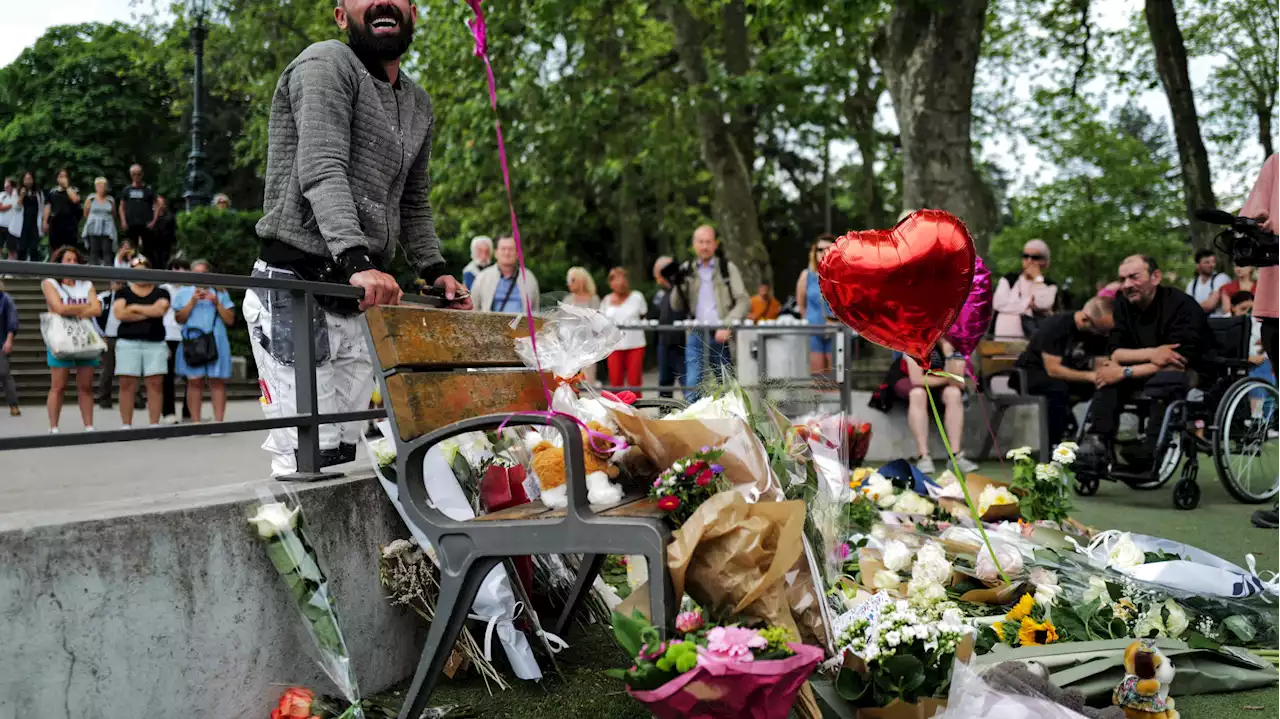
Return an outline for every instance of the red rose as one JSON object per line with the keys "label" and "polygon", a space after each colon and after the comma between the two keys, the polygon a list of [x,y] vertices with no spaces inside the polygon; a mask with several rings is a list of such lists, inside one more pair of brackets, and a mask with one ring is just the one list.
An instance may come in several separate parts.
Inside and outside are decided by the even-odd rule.
{"label": "red rose", "polygon": [[871,432],[871,425],[868,423],[863,423],[859,429],[860,433],[867,434]]}
{"label": "red rose", "polygon": [[703,472],[707,467],[706,461],[699,461],[687,468],[686,473],[687,476],[696,476]]}
{"label": "red rose", "polygon": [[713,478],[713,476],[710,470],[704,470],[697,478],[695,482],[697,486],[704,487],[710,484]]}
{"label": "red rose", "polygon": [[658,508],[668,512],[676,510],[681,504],[679,497],[672,495],[668,495],[661,498],[658,503]]}
{"label": "red rose", "polygon": [[292,687],[285,692],[280,701],[278,708],[272,711],[270,719],[306,719],[311,716],[311,705],[315,697],[314,692],[300,687]]}

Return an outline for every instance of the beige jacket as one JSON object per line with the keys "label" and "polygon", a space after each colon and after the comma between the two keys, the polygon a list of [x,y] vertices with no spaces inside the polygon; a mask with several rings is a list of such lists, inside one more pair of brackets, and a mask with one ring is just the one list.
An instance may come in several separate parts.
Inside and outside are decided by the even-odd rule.
{"label": "beige jacket", "polygon": [[[748,312],[750,304],[750,295],[746,290],[739,270],[734,263],[728,262],[728,283],[725,282],[723,274],[718,267],[713,267],[712,280],[718,315],[723,322],[729,323],[744,319]],[[688,274],[681,286],[684,292],[674,291],[671,295],[671,306],[674,311],[685,311],[690,319],[696,317],[696,309],[702,281],[695,261],[686,261],[681,268]],[[716,262],[723,261],[717,257]]]}
{"label": "beige jacket", "polygon": [[[476,311],[490,312],[495,300],[503,299],[496,296],[501,276],[499,268],[495,263],[479,273],[471,289],[471,300]],[[533,312],[539,311],[539,288],[536,278],[530,270],[521,274],[517,266],[517,283],[523,307],[524,300],[531,300]]]}

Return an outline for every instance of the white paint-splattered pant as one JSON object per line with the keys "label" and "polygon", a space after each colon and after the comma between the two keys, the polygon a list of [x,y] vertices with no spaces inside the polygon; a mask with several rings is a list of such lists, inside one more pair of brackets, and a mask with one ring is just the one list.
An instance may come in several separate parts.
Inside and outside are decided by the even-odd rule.
{"label": "white paint-splattered pant", "polygon": [[[367,409],[374,389],[373,368],[364,331],[363,315],[339,315],[318,308],[313,318],[315,343],[317,410],[321,413],[347,412]],[[294,359],[295,339],[305,336],[293,327],[292,319],[294,299],[288,291],[252,290],[247,292],[243,308],[250,332],[253,354],[257,366],[264,414],[268,419],[296,414],[297,406]],[[272,455],[272,476],[286,475],[297,471],[298,432],[296,428],[272,429],[262,447]],[[320,450],[337,450],[341,444],[354,445],[359,441],[362,422],[339,423],[319,426]],[[252,276],[296,279],[294,273],[257,261]]]}

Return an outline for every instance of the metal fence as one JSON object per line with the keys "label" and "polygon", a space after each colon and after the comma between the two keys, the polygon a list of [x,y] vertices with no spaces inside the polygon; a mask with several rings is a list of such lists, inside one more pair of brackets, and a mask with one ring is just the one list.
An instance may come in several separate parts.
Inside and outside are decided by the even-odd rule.
{"label": "metal fence", "polygon": [[[336,474],[322,472],[318,429],[320,425],[384,418],[386,410],[378,409],[326,414],[318,412],[313,323],[310,319],[315,311],[317,296],[360,298],[364,290],[353,286],[300,280],[207,273],[198,275],[199,284],[225,288],[287,291],[293,296],[293,331],[301,333],[296,343],[295,368],[307,368],[295,373],[297,414],[275,418],[202,424],[183,424],[121,430],[0,437],[0,450],[59,447],[237,432],[250,432],[296,427],[298,432],[297,473],[283,479],[312,480]],[[72,265],[10,261],[0,261],[0,276],[46,278],[51,276],[92,281],[166,283],[189,286],[198,277],[189,272],[111,268],[102,266]],[[430,306],[434,304],[426,298],[406,296],[406,301]]]}
{"label": "metal fence", "polygon": [[[339,413],[318,412],[313,321],[317,296],[361,298],[363,290],[349,285],[287,279],[201,273],[198,284],[226,288],[288,291],[293,297],[292,325],[302,335],[296,342],[295,368],[307,368],[295,374],[297,412],[291,416],[201,424],[182,424],[104,431],[0,437],[0,450],[62,447],[225,433],[253,432],[292,427],[298,429],[297,474],[286,479],[312,480],[337,474],[322,472],[318,429],[320,425],[385,418],[385,409],[370,409]],[[856,335],[844,326],[775,322],[761,323],[707,324],[688,321],[673,325],[646,323],[619,326],[624,330],[642,330],[656,337],[677,332],[687,338],[700,335],[704,353],[702,365],[706,373],[713,371],[708,353],[713,332],[726,328],[749,341],[746,346],[758,368],[756,380],[743,388],[767,397],[772,392],[804,389],[829,391],[839,388],[841,410],[850,411],[853,377],[849,363]],[[833,337],[833,368],[830,376],[768,379],[768,337],[791,334]],[[141,282],[191,285],[196,278],[189,272],[113,268],[104,266],[64,265],[0,260],[0,276],[43,278],[52,277],[112,282]],[[618,388],[644,392],[673,392],[674,386],[650,386]],[[429,298],[406,294],[404,302],[428,306],[440,306]],[[744,346],[740,341],[731,353]]]}

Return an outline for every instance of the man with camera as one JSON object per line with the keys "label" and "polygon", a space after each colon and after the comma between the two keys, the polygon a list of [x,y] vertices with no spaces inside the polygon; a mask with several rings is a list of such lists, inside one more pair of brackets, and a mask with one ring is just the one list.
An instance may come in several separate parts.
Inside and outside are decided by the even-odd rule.
{"label": "man with camera", "polygon": [[1152,460],[1166,405],[1170,400],[1185,395],[1189,388],[1187,369],[1198,365],[1214,342],[1205,312],[1192,297],[1174,288],[1161,285],[1162,275],[1154,258],[1142,254],[1125,258],[1119,269],[1123,290],[1114,303],[1114,328],[1110,337],[1111,357],[1094,369],[1096,392],[1090,411],[1091,425],[1090,434],[1080,452],[1086,467],[1103,472],[1113,459],[1111,449],[1125,400],[1139,392],[1152,399],[1146,430],[1146,441],[1126,456],[1130,471],[1146,471]]}
{"label": "man with camera", "polygon": [[[720,252],[714,228],[703,224],[693,233],[694,260],[667,266],[662,273],[673,285],[671,308],[677,312],[684,311],[698,324],[709,325],[730,324],[743,319],[747,314],[750,299],[737,266],[727,261]],[[714,330],[709,342],[704,332],[694,331],[689,334],[686,345],[685,396],[690,402],[697,398],[696,390],[704,368],[704,351],[717,377],[723,378],[724,367],[730,362],[729,340],[732,332],[728,329]]]}
{"label": "man with camera", "polygon": [[[1254,218],[1265,232],[1271,233],[1270,243],[1274,246],[1280,218],[1280,155],[1272,154],[1265,162],[1263,168],[1241,210],[1241,216]],[[1255,295],[1253,315],[1261,320],[1261,336],[1264,352],[1270,360],[1273,369],[1280,367],[1277,361],[1277,332],[1280,315],[1280,267],[1273,264],[1259,268],[1254,290]],[[1255,526],[1271,529],[1280,527],[1280,514],[1275,506],[1268,510],[1260,510],[1253,513],[1252,521]]]}

